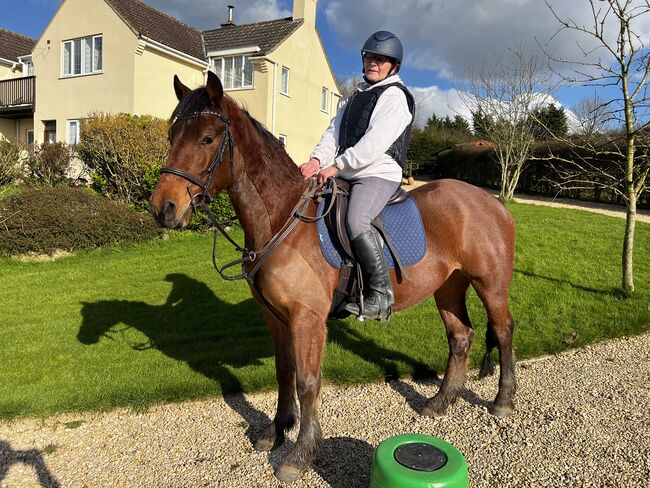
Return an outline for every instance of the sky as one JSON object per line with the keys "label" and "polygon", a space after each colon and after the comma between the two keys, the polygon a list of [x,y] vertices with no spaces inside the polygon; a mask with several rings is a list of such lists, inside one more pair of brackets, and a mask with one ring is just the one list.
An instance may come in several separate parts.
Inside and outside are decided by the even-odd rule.
{"label": "sky", "polygon": [[[559,24],[543,0],[319,0],[317,6],[317,26],[335,76],[345,80],[360,74],[361,64],[359,50],[368,36],[376,30],[390,30],[400,37],[404,46],[405,56],[400,75],[419,101],[418,120],[423,121],[432,113],[441,116],[465,113],[456,90],[467,76],[468,71],[499,59],[507,59],[512,49],[519,48],[538,57],[540,63],[545,64],[545,57],[540,45],[557,57],[580,59],[582,50],[590,52],[591,57],[605,55],[602,50],[593,51],[588,39],[564,32],[556,34]],[[197,28],[214,28],[227,19],[227,4],[235,5],[234,20],[235,24],[291,16],[293,0],[144,0],[148,4]],[[0,27],[33,37],[38,38],[55,12],[61,0],[0,0]],[[589,25],[591,12],[587,0],[548,0],[559,16],[575,20],[578,25]],[[592,96],[596,92],[606,97],[613,89],[587,87],[561,87],[554,92],[554,101],[568,109],[584,97]],[[637,19],[639,33],[647,40],[650,31],[650,18]],[[610,39],[616,27],[613,23],[605,28],[605,36]],[[594,0],[597,8],[604,2]]]}

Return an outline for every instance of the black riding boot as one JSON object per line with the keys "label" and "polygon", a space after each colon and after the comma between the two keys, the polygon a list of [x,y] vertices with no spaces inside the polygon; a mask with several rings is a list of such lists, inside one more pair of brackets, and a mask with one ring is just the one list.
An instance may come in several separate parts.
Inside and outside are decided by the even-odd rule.
{"label": "black riding boot", "polygon": [[[388,321],[391,314],[391,306],[394,302],[394,296],[389,276],[385,257],[377,235],[373,229],[362,233],[351,241],[352,246],[362,270],[367,279],[364,285],[367,294],[364,298],[363,305],[363,316],[367,318]],[[358,316],[362,313],[359,304],[351,303],[344,308],[349,312]]]}

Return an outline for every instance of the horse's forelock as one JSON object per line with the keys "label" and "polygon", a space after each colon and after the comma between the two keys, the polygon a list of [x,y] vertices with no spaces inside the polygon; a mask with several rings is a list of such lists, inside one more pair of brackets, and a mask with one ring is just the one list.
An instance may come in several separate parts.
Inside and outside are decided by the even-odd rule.
{"label": "horse's forelock", "polygon": [[200,112],[210,107],[210,101],[206,89],[202,87],[192,91],[180,101],[170,117],[170,125],[168,134],[170,142],[173,139],[183,125],[183,118],[188,115],[193,113]]}

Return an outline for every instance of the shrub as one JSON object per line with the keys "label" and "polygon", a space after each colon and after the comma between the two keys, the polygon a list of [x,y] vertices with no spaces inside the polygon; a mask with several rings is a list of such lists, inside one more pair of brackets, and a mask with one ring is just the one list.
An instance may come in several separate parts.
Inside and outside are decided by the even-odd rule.
{"label": "shrub", "polygon": [[4,139],[0,141],[0,186],[13,183],[20,175],[21,146]]}
{"label": "shrub", "polygon": [[[221,191],[212,200],[209,205],[218,221],[223,221],[232,217],[236,214],[235,213],[228,195],[225,191]],[[199,212],[193,214],[189,228],[193,230],[206,230],[212,227],[212,225],[206,213],[199,209]]]}
{"label": "shrub", "polygon": [[92,172],[92,185],[100,193],[128,204],[144,207],[159,178],[159,170],[166,158],[168,151],[167,130],[168,126],[167,121],[150,116],[137,116],[126,114],[115,115],[96,113],[83,121],[81,128],[81,140],[77,147],[78,156]]}
{"label": "shrub", "polygon": [[54,143],[45,143],[35,147],[33,153],[27,159],[27,164],[32,182],[41,185],[51,187],[59,186],[68,183],[68,179],[67,175],[73,156],[71,148],[64,143],[58,142]]}
{"label": "shrub", "polygon": [[158,236],[161,232],[155,224],[150,216],[131,210],[126,206],[95,194],[91,190],[84,188],[63,188],[33,187],[23,189],[18,193],[0,201],[0,220],[3,224],[0,233],[0,256],[4,257],[27,253],[50,254],[57,250],[76,251],[95,248],[107,245],[144,241]]}

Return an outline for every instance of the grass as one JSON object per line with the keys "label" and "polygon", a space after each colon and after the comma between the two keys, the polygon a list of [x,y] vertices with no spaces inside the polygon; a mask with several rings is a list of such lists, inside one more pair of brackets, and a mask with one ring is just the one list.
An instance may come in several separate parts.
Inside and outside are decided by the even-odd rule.
{"label": "grass", "polygon": [[[47,263],[25,263],[12,260],[0,260],[0,365],[0,417],[41,416],[63,411],[105,410],[122,405],[141,412],[154,403],[206,397],[229,392],[274,389],[276,385],[271,340],[265,326],[261,307],[252,300],[245,282],[223,282],[211,267],[211,236],[174,232],[169,240],[158,240],[125,248],[94,251]],[[516,269],[511,294],[512,311],[516,321],[515,344],[518,358],[554,353],[609,337],[637,334],[650,328],[650,225],[637,225],[635,272],[638,291],[627,299],[619,290],[623,220],[574,210],[511,204],[518,232]],[[446,335],[432,298],[414,308],[396,315],[390,324],[349,320],[330,322],[324,369],[326,382],[349,384],[405,376],[421,377],[444,371],[447,355]],[[473,291],[468,295],[468,308],[477,333],[470,361],[476,367],[484,351],[485,314]],[[220,240],[220,262],[236,259],[236,253]]]}

